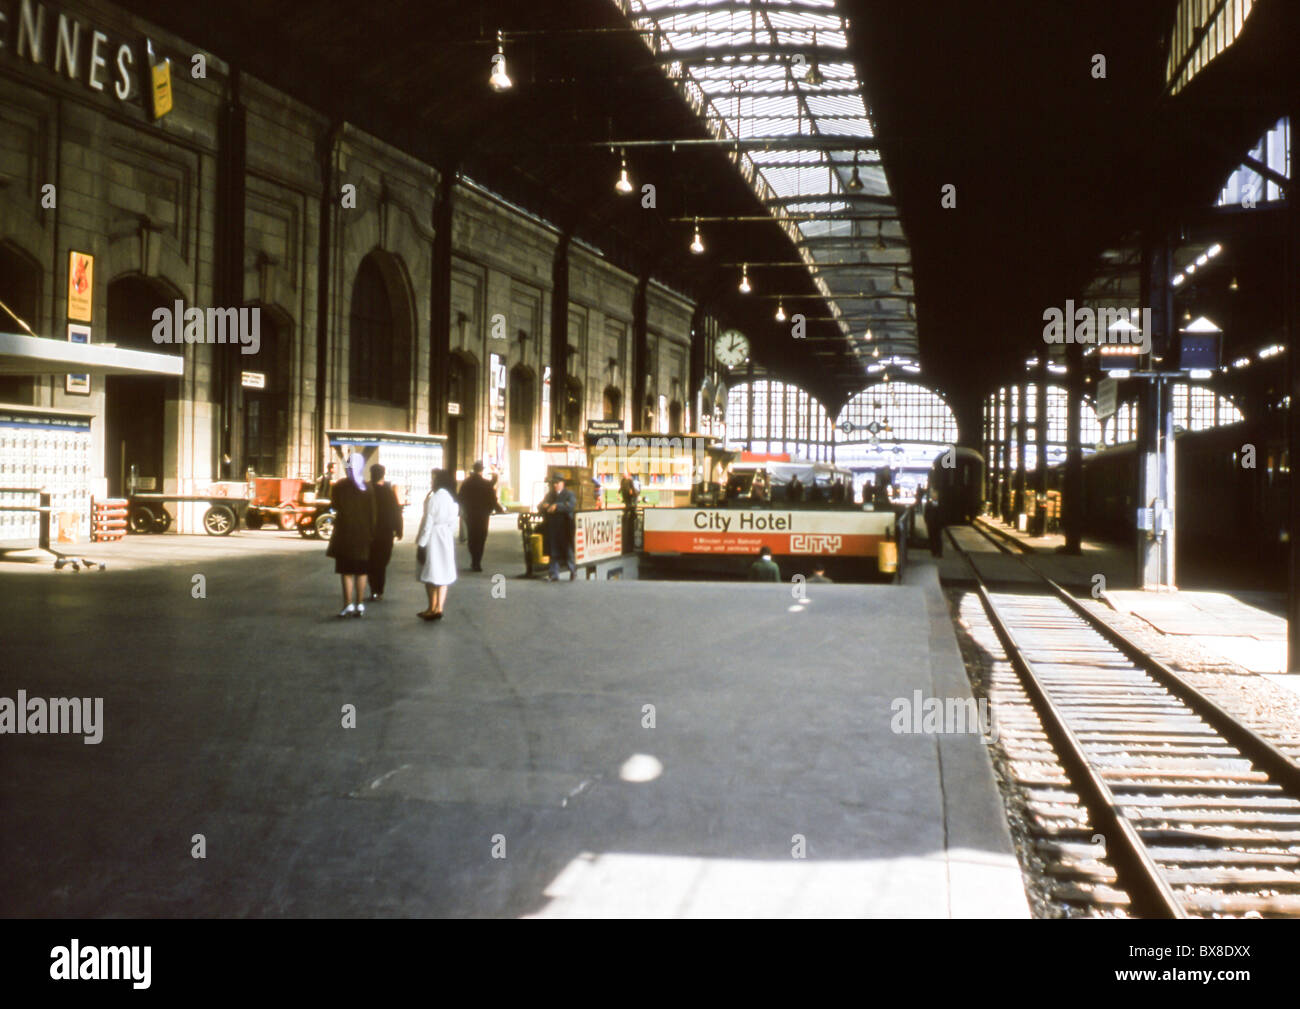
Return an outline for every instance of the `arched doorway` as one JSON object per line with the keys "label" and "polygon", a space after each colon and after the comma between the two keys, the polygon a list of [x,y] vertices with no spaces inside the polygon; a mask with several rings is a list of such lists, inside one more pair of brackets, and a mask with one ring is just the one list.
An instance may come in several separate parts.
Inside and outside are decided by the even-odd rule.
{"label": "arched doorway", "polygon": [[[0,301],[39,334],[39,312],[42,272],[38,262],[7,243],[0,242]],[[35,378],[28,376],[0,376],[0,401],[31,406],[35,400]],[[26,335],[22,327],[4,310],[0,308],[0,331]]]}
{"label": "arched doorway", "polygon": [[408,430],[412,380],[413,304],[401,260],[381,250],[373,250],[361,262],[352,286],[349,316],[349,422],[351,426],[396,430]]}
{"label": "arched doorway", "polygon": [[614,421],[622,420],[622,394],[618,388],[610,386],[605,389],[603,397],[603,420]]}
{"label": "arched doorway", "polygon": [[[110,496],[121,496],[129,491],[128,482],[134,466],[137,479],[136,490],[163,490],[165,473],[165,412],[167,398],[178,398],[179,380],[156,376],[132,376],[105,377],[105,470]],[[107,341],[121,347],[158,353],[180,353],[177,344],[155,344],[152,339],[154,311],[160,307],[169,308],[181,295],[164,283],[133,274],[114,281],[108,286]]]}
{"label": "arched doorway", "polygon": [[449,361],[448,384],[448,403],[457,405],[459,413],[450,414],[447,419],[447,458],[452,468],[468,472],[477,458],[475,441],[477,394],[477,364],[470,355],[460,352],[452,352]]}
{"label": "arched doorway", "polygon": [[507,395],[508,403],[508,445],[510,472],[510,481],[516,492],[516,499],[523,499],[526,491],[522,484],[521,452],[534,449],[534,429],[536,418],[536,377],[534,372],[525,365],[517,364],[510,370]]}
{"label": "arched doorway", "polygon": [[241,382],[242,402],[241,419],[242,441],[242,466],[231,475],[239,479],[249,470],[261,476],[284,475],[287,471],[287,445],[291,331],[288,323],[275,311],[262,308],[260,314],[260,345],[257,355],[241,358],[241,371],[245,377]]}

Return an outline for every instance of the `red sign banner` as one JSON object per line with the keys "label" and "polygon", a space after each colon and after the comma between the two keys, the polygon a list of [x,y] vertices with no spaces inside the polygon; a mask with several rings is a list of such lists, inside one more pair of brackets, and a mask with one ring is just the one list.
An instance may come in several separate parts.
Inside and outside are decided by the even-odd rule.
{"label": "red sign banner", "polygon": [[644,514],[644,549],[646,553],[675,554],[754,554],[765,545],[776,555],[807,555],[857,557],[875,557],[880,544],[893,529],[895,518],[892,512],[852,512],[713,509],[647,509]]}

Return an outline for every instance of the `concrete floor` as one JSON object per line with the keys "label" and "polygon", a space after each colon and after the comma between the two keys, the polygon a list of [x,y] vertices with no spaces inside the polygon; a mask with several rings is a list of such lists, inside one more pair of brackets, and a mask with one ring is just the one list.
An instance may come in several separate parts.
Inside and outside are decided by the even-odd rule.
{"label": "concrete floor", "polygon": [[[1026,916],[1026,901],[984,748],[976,735],[894,735],[891,702],[916,690],[962,697],[966,682],[932,566],[907,587],[812,585],[801,604],[786,585],[641,582],[550,584],[525,580],[512,517],[501,517],[481,574],[463,574],[438,625],[414,618],[423,601],[408,540],[395,553],[388,597],[362,620],[337,620],[337,581],[321,545],[274,533],[238,533],[220,549],[205,537],[140,537],[83,551],[110,560],[109,571],[79,574],[0,564],[0,696],[103,696],[105,735],[97,746],[70,735],[0,737],[0,846],[9,870],[0,912],[12,916]],[[356,705],[356,728],[341,727],[344,705]],[[192,598],[193,575],[206,576],[206,598]],[[206,859],[191,857],[195,834],[205,836]],[[802,834],[807,858],[791,857]],[[652,704],[656,727],[642,726]]]}

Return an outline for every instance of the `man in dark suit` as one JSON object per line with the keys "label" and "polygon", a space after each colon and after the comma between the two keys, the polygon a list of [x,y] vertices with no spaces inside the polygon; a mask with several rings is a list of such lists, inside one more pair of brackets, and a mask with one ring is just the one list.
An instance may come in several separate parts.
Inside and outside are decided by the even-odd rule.
{"label": "man in dark suit", "polygon": [[573,527],[577,504],[575,494],[566,488],[564,478],[554,474],[551,478],[552,489],[542,502],[541,509],[546,516],[547,540],[550,563],[548,581],[559,581],[559,564],[564,562],[570,573],[570,581],[576,580],[576,565],[574,551]]}
{"label": "man in dark suit", "polygon": [[494,484],[483,476],[484,465],[482,461],[476,461],[469,476],[461,483],[457,496],[466,527],[472,571],[483,571],[481,563],[489,528],[490,517],[500,508]]}
{"label": "man in dark suit", "polygon": [[394,538],[401,540],[403,533],[403,519],[402,510],[393,487],[385,481],[386,470],[384,466],[377,464],[371,467],[371,484],[375,497],[376,522],[370,548],[369,565],[369,578],[371,590],[370,601],[382,601],[386,579],[386,570],[392,554]]}
{"label": "man in dark suit", "polygon": [[770,547],[764,545],[760,550],[758,558],[751,564],[748,576],[748,581],[781,582],[779,567],[775,562]]}

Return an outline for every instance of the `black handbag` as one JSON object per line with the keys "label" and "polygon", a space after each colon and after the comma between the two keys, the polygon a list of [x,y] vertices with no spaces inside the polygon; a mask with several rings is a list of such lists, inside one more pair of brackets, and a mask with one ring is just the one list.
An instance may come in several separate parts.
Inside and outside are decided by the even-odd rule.
{"label": "black handbag", "polygon": [[416,555],[417,565],[422,568],[425,564],[427,559],[427,547],[419,546],[417,548]]}

